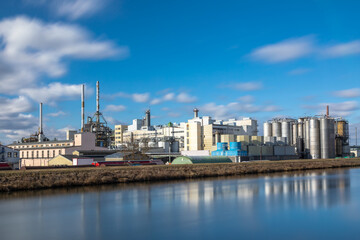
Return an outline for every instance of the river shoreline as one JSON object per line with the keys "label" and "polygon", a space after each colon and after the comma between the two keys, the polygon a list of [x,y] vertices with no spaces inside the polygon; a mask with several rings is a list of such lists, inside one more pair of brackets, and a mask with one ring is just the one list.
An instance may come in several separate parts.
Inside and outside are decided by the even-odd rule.
{"label": "river shoreline", "polygon": [[354,159],[310,160],[269,161],[236,163],[215,164],[180,165],[160,166],[113,167],[96,168],[58,169],[51,169],[16,171],[4,171],[0,172],[0,192],[7,192],[23,190],[31,190],[70,187],[87,186],[109,184],[160,181],[175,180],[227,176],[241,176],[249,174],[258,174],[295,171],[351,167],[360,167],[360,158],[352,158]]}

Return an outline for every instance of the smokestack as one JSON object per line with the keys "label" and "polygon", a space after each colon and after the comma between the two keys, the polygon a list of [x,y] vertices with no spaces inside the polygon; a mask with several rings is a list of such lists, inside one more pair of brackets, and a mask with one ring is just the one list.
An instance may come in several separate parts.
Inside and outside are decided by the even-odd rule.
{"label": "smokestack", "polygon": [[198,114],[199,110],[196,108],[193,110],[194,114],[194,118],[198,118]]}
{"label": "smokestack", "polygon": [[145,126],[150,127],[151,125],[151,119],[150,110],[149,108],[146,112],[145,119]]}
{"label": "smokestack", "polygon": [[327,105],[326,110],[326,116],[328,119],[329,115],[329,105]]}
{"label": "smokestack", "polygon": [[38,142],[42,142],[43,138],[43,123],[42,116],[43,114],[42,103],[40,103],[39,114],[39,127],[38,138]]}
{"label": "smokestack", "polygon": [[100,108],[99,97],[100,99],[99,92],[100,92],[99,89],[99,81],[97,81],[96,86],[96,113],[97,121],[98,123],[100,121],[99,116]]}
{"label": "smokestack", "polygon": [[84,97],[85,93],[85,86],[86,85],[82,84],[81,91],[81,132],[84,132],[84,127],[85,115],[84,111],[85,105]]}

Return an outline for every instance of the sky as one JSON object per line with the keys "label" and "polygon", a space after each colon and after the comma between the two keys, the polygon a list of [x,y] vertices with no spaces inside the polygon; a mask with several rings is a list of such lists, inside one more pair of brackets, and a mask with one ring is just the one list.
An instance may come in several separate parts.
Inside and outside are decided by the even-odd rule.
{"label": "sky", "polygon": [[330,105],[330,115],[349,119],[353,145],[355,128],[360,128],[360,41],[359,16],[360,1],[354,0],[335,1],[331,0],[288,0],[198,1],[176,0],[171,1],[119,0],[14,0],[0,2],[0,142],[10,143],[37,131],[38,125],[38,106],[41,101],[44,105],[44,132],[47,137],[64,139],[66,129],[79,129],[81,122],[80,84],[86,84],[85,116],[92,116],[96,109],[95,89],[96,81],[100,81],[101,111],[111,127],[119,123],[130,124],[134,118],[142,118],[146,109],[151,108],[153,125],[186,121],[193,116],[192,109],[197,106],[201,115],[209,115],[216,119],[251,117],[258,120],[260,136],[263,122],[274,117],[299,117],[325,114],[326,105]]}

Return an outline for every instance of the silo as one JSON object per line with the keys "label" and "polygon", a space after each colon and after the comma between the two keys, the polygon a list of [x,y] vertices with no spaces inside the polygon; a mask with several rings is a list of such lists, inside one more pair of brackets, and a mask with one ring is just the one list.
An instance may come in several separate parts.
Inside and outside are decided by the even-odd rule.
{"label": "silo", "polygon": [[272,135],[272,124],[268,122],[265,122],[264,125],[264,137],[271,137]]}
{"label": "silo", "polygon": [[291,140],[290,131],[290,122],[286,120],[283,120],[281,123],[281,136],[282,138],[286,138],[286,140],[285,144],[288,145],[290,144],[290,138]]}
{"label": "silo", "polygon": [[300,138],[304,138],[304,127],[303,123],[304,125],[303,119],[299,119],[298,122],[297,127],[298,125],[298,137]]}
{"label": "silo", "polygon": [[320,144],[320,123],[318,119],[316,118],[311,118],[309,122],[310,122],[310,155],[312,159],[318,159],[321,157]]}
{"label": "silo", "polygon": [[321,152],[321,158],[326,159],[331,158],[335,158],[335,129],[334,119],[326,118],[321,118],[320,121],[320,132]]}
{"label": "silo", "polygon": [[292,137],[292,145],[295,145],[296,147],[298,136],[298,125],[295,121],[293,124],[292,122],[292,134],[293,132]]}
{"label": "silo", "polygon": [[272,122],[272,136],[277,137],[282,137],[281,134],[281,123],[276,121]]}
{"label": "silo", "polygon": [[305,152],[309,152],[310,148],[310,118],[309,120],[308,118],[304,120],[304,147]]}

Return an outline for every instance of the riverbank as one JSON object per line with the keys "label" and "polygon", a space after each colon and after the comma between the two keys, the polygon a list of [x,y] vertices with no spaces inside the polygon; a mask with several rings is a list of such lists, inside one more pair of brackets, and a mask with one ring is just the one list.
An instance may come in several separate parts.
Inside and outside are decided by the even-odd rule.
{"label": "riverbank", "polygon": [[244,175],[249,174],[258,174],[293,171],[334,168],[351,167],[360,167],[360,158],[354,158],[352,159],[314,160],[265,161],[261,162],[227,163],[223,164],[174,165],[166,166],[147,166],[125,167],[88,168],[80,169],[50,169],[17,171],[6,171],[0,172],[0,192],[54,188],[80,186],[86,186],[106,184],[126,183],[131,182],[158,181],[211,177]]}

